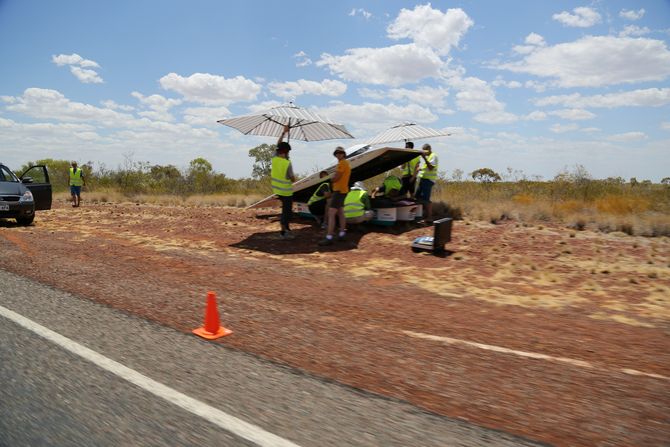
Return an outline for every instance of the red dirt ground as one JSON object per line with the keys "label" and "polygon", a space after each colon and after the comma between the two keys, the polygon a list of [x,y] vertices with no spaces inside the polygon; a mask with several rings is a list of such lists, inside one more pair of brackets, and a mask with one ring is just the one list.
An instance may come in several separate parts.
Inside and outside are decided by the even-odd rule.
{"label": "red dirt ground", "polygon": [[[296,241],[278,240],[276,209],[248,210],[223,207],[184,207],[125,204],[88,205],[76,210],[57,203],[54,210],[38,214],[35,225],[25,228],[0,220],[0,267],[185,332],[202,325],[206,291],[217,291],[224,325],[234,330],[234,335],[215,341],[352,386],[410,402],[430,411],[560,446],[667,446],[670,441],[670,239],[574,231],[551,225],[529,227],[511,221],[495,224],[457,220],[445,256],[411,252],[410,243],[417,236],[430,235],[432,229],[413,224],[397,228],[373,228],[348,234],[347,241],[323,248],[316,246],[323,233],[302,220],[293,225]],[[31,268],[16,267],[18,256]]]}

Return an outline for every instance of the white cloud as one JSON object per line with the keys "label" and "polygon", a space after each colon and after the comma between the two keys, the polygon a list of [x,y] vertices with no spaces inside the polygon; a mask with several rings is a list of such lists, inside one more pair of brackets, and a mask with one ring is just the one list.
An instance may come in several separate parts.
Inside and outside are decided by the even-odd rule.
{"label": "white cloud", "polygon": [[620,37],[633,36],[640,36],[645,35],[650,33],[652,31],[647,27],[639,27],[636,25],[626,25],[622,31],[618,33]]}
{"label": "white cloud", "polygon": [[131,95],[139,100],[140,104],[151,110],[145,110],[138,113],[139,115],[153,120],[162,121],[174,121],[173,115],[169,113],[169,109],[182,103],[182,101],[177,99],[170,99],[156,94],[148,96],[145,96],[138,92],[132,92]]}
{"label": "white cloud", "polygon": [[618,84],[662,80],[670,76],[670,52],[663,41],[643,38],[634,38],[607,36],[587,36],[576,41],[548,47],[538,47],[521,61],[501,64],[496,68],[555,79],[555,84],[561,87],[595,87]]}
{"label": "white cloud", "polygon": [[128,111],[132,111],[135,109],[133,106],[125,105],[121,105],[112,100],[103,100],[105,101],[101,101],[101,103],[105,108],[115,110]]}
{"label": "white cloud", "polygon": [[372,14],[364,9],[360,8],[353,8],[348,15],[351,16],[361,15],[362,16],[367,20],[369,20],[372,16]]}
{"label": "white cloud", "polygon": [[80,81],[83,83],[103,83],[103,80],[96,71],[91,68],[100,68],[99,64],[91,60],[83,59],[79,54],[74,53],[70,55],[59,54],[61,55],[52,55],[52,61],[58,66],[68,65],[72,74]]}
{"label": "white cloud", "polygon": [[520,88],[524,85],[523,84],[517,81],[506,81],[500,77],[496,77],[496,79],[491,82],[491,86],[492,85],[496,87],[504,87],[512,89]]}
{"label": "white cloud", "polygon": [[293,99],[304,94],[331,96],[340,96],[345,93],[347,89],[347,85],[340,81],[328,79],[318,82],[301,79],[297,81],[283,82],[273,82],[268,85],[268,89],[277,96],[287,99]]}
{"label": "white cloud", "polygon": [[432,48],[442,55],[447,55],[452,47],[457,47],[461,39],[467,31],[474,23],[470,17],[461,9],[449,9],[444,13],[438,9],[434,9],[429,4],[416,6],[413,10],[402,9],[397,17],[387,28],[388,36],[392,39],[399,39],[408,38],[418,45]]}
{"label": "white cloud", "polygon": [[52,55],[52,62],[59,66],[68,65],[74,65],[86,68],[100,68],[99,64],[91,60],[84,59],[79,55],[75,53],[69,55],[62,54],[58,55]]}
{"label": "white cloud", "polygon": [[312,64],[313,62],[312,61],[304,51],[300,51],[292,56],[297,59],[296,66],[299,67],[304,67]]}
{"label": "white cloud", "polygon": [[410,104],[402,106],[394,104],[367,103],[359,104],[349,104],[338,101],[334,101],[327,106],[319,108],[317,112],[322,115],[355,130],[380,131],[400,122],[411,121],[423,123],[428,123],[433,122],[439,118],[428,109],[415,104]]}
{"label": "white cloud", "polygon": [[660,127],[662,130],[666,130],[670,131],[670,122],[662,122],[660,126]]}
{"label": "white cloud", "polygon": [[646,134],[643,132],[634,131],[636,132],[629,132],[607,136],[607,140],[617,142],[625,142],[640,141],[644,140],[648,138]]}
{"label": "white cloud", "polygon": [[513,47],[513,51],[517,53],[522,55],[529,54],[536,50],[538,46],[539,47],[547,46],[544,39],[541,35],[534,33],[530,33],[524,40],[525,45],[519,45]]}
{"label": "white cloud", "polygon": [[630,107],[660,107],[670,104],[670,88],[651,88],[601,95],[583,96],[578,93],[567,95],[560,95],[541,98],[534,101],[534,105],[543,106],[562,105],[567,107],[580,108],[607,108]]}
{"label": "white cloud", "polygon": [[474,115],[473,119],[478,122],[486,124],[509,124],[518,121],[518,117],[511,113],[503,111],[493,111],[491,112],[485,112]]}
{"label": "white cloud", "polygon": [[138,92],[132,92],[131,95],[139,100],[141,104],[152,109],[157,110],[167,110],[173,107],[182,103],[182,100],[167,98],[157,94],[145,96]]}
{"label": "white cloud", "polygon": [[547,87],[546,83],[536,81],[532,80],[529,80],[524,82],[524,87],[527,88],[532,89],[539,93],[546,91]]}
{"label": "white cloud", "polygon": [[84,83],[103,83],[102,78],[93,70],[85,69],[71,65],[70,69],[71,73],[79,80]]}
{"label": "white cloud", "polygon": [[122,126],[134,119],[132,115],[118,112],[110,109],[96,107],[88,104],[73,102],[56,90],[36,88],[27,88],[21,96],[15,98],[14,102],[7,106],[5,109],[24,114],[31,117],[41,119],[51,119],[68,122],[97,122],[104,126]]}
{"label": "white cloud", "polygon": [[636,11],[634,10],[630,10],[622,9],[619,13],[619,17],[629,20],[637,20],[641,19],[644,15],[645,13],[645,9],[643,8]]}
{"label": "white cloud", "polygon": [[574,27],[583,27],[581,28],[590,27],[601,22],[601,17],[599,13],[593,9],[588,7],[578,7],[573,9],[574,15],[566,11],[553,15],[552,18],[565,26]]}
{"label": "white cloud", "polygon": [[259,112],[263,112],[274,107],[280,106],[285,103],[279,101],[273,100],[265,101],[258,103],[251,104],[247,108],[249,114],[257,113]]}
{"label": "white cloud", "polygon": [[385,91],[362,88],[357,91],[361,97],[378,100],[387,98],[396,101],[407,101],[426,106],[438,107],[444,107],[445,103],[445,99],[449,94],[449,90],[442,87],[435,88],[426,86],[422,86],[414,89],[395,88]]}
{"label": "white cloud", "polygon": [[221,126],[217,121],[231,116],[231,112],[225,107],[201,107],[197,108],[188,108],[183,111],[183,121],[191,125],[216,127]]}
{"label": "white cloud", "polygon": [[554,133],[565,133],[575,131],[579,129],[579,126],[576,124],[555,124],[550,127],[550,131]]}
{"label": "white cloud", "polygon": [[532,121],[541,121],[547,119],[547,115],[545,112],[541,111],[533,111],[524,117],[525,120]]}
{"label": "white cloud", "polygon": [[483,80],[473,77],[466,78],[453,78],[449,80],[449,85],[458,90],[455,96],[456,104],[459,110],[470,112],[475,114],[474,118],[476,121],[488,124],[500,124],[511,123],[517,121],[518,117],[505,111],[505,105],[497,100],[493,89]]}
{"label": "white cloud", "polygon": [[414,44],[409,44],[378,48],[360,48],[348,49],[344,56],[334,56],[327,53],[322,54],[316,66],[327,66],[331,72],[338,75],[346,80],[364,83],[397,86],[407,83],[413,83],[428,77],[439,77],[443,62],[431,49],[419,47]]}
{"label": "white cloud", "polygon": [[162,88],[178,92],[183,96],[185,100],[207,105],[220,105],[227,106],[233,103],[243,101],[254,101],[261,90],[261,86],[253,81],[240,76],[231,78],[205,73],[195,73],[188,77],[183,77],[175,73],[170,73],[162,77],[159,81]]}
{"label": "white cloud", "polygon": [[595,118],[596,116],[595,114],[586,110],[582,109],[564,109],[562,110],[558,110],[547,112],[548,115],[557,116],[564,119],[571,120],[587,120]]}

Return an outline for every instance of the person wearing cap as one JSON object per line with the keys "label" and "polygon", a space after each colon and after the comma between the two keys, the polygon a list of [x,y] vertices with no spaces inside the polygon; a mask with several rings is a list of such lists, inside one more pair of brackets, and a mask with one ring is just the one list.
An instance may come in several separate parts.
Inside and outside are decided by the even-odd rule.
{"label": "person wearing cap", "polygon": [[353,224],[357,224],[369,221],[375,216],[371,208],[371,202],[370,197],[364,185],[360,182],[356,182],[347,194],[345,200],[343,210],[347,223]]}
{"label": "person wearing cap", "polygon": [[424,144],[422,148],[424,153],[421,156],[424,162],[419,172],[419,185],[416,194],[417,201],[425,205],[426,212],[425,219],[426,223],[432,223],[432,208],[431,195],[432,189],[437,179],[438,159],[436,155],[429,144]]}
{"label": "person wearing cap", "polygon": [[[400,190],[400,195],[405,196],[409,195],[411,197],[414,195],[416,187],[416,180],[419,172],[421,156],[417,155],[416,157],[402,165],[402,187]],[[405,149],[414,149],[414,144],[410,140],[405,143]]]}
{"label": "person wearing cap", "polygon": [[281,228],[280,235],[280,239],[293,239],[294,237],[290,232],[289,223],[292,216],[292,203],[293,189],[292,184],[295,180],[291,163],[289,159],[290,144],[283,141],[283,137],[290,130],[289,126],[285,126],[283,132],[279,138],[277,144],[277,149],[271,163],[271,184],[273,193],[277,195],[281,202],[282,206],[280,221]]}
{"label": "person wearing cap", "polygon": [[338,160],[336,171],[332,178],[332,192],[331,201],[328,210],[328,229],[326,237],[318,243],[323,246],[333,244],[336,222],[336,217],[339,222],[339,228],[338,239],[343,240],[346,235],[346,219],[344,213],[344,202],[349,190],[349,184],[351,172],[351,167],[349,162],[346,158],[346,151],[338,145],[333,154]]}
{"label": "person wearing cap", "polygon": [[75,161],[73,161],[69,170],[69,176],[68,183],[70,187],[72,207],[79,207],[81,199],[81,189],[85,184],[85,180],[82,169],[78,167],[78,163]]}

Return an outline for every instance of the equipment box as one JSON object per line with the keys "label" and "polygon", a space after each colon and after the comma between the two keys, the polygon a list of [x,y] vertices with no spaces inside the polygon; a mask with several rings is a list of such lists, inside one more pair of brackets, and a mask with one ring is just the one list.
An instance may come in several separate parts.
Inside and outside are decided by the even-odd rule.
{"label": "equipment box", "polygon": [[433,232],[433,236],[423,236],[415,239],[412,244],[412,251],[416,252],[423,251],[430,251],[434,253],[443,253],[445,250],[444,245],[451,241],[451,235],[453,218],[444,218],[439,220],[434,221]]}
{"label": "equipment box", "polygon": [[374,210],[374,215],[372,223],[380,225],[385,225],[387,226],[392,225],[396,222],[397,218],[397,208],[379,208]]}

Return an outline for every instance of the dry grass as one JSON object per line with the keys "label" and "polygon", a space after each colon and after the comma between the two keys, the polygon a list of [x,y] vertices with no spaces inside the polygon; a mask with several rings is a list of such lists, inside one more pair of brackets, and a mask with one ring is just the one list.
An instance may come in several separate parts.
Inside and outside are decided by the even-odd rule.
{"label": "dry grass", "polygon": [[[163,194],[147,194],[125,195],[115,190],[97,189],[96,191],[90,192],[82,191],[82,203],[89,203],[97,204],[106,203],[131,203],[174,206],[217,206],[246,207],[265,197],[258,194],[245,195],[241,194],[219,194],[182,196]],[[56,192],[53,199],[58,202],[70,202],[70,194],[66,192]]]}
{"label": "dry grass", "polygon": [[[659,236],[670,236],[670,190],[659,185],[645,189],[636,189],[623,185],[617,190],[609,185],[603,185],[596,183],[580,189],[571,184],[562,189],[557,188],[555,184],[547,183],[533,185],[520,183],[487,185],[471,182],[439,184],[433,199],[437,202],[442,202],[442,209],[454,210],[446,215],[458,216],[462,215],[474,219],[496,223],[509,218],[524,223],[535,224],[543,222],[558,222],[576,230],[591,230],[605,232],[622,232],[630,235],[654,237]],[[524,187],[526,191],[518,191]]]}
{"label": "dry grass", "polygon": [[[630,235],[654,237],[661,236],[670,236],[670,189],[659,184],[644,188],[624,184],[614,185],[599,181],[581,184],[558,182],[523,182],[486,184],[471,182],[447,182],[439,181],[433,192],[433,212],[436,217],[447,216],[497,223],[506,220],[514,220],[524,224],[535,225],[550,222],[556,222],[578,231],[587,230],[606,232],[622,232]],[[159,205],[247,207],[266,196],[261,192],[205,194],[183,196],[163,194],[145,194],[125,195],[113,189],[97,189],[93,191],[84,191],[82,195],[84,203],[122,203],[126,202]],[[369,189],[381,184],[384,174],[364,182]],[[68,202],[70,195],[66,192],[55,193],[55,200]]]}

